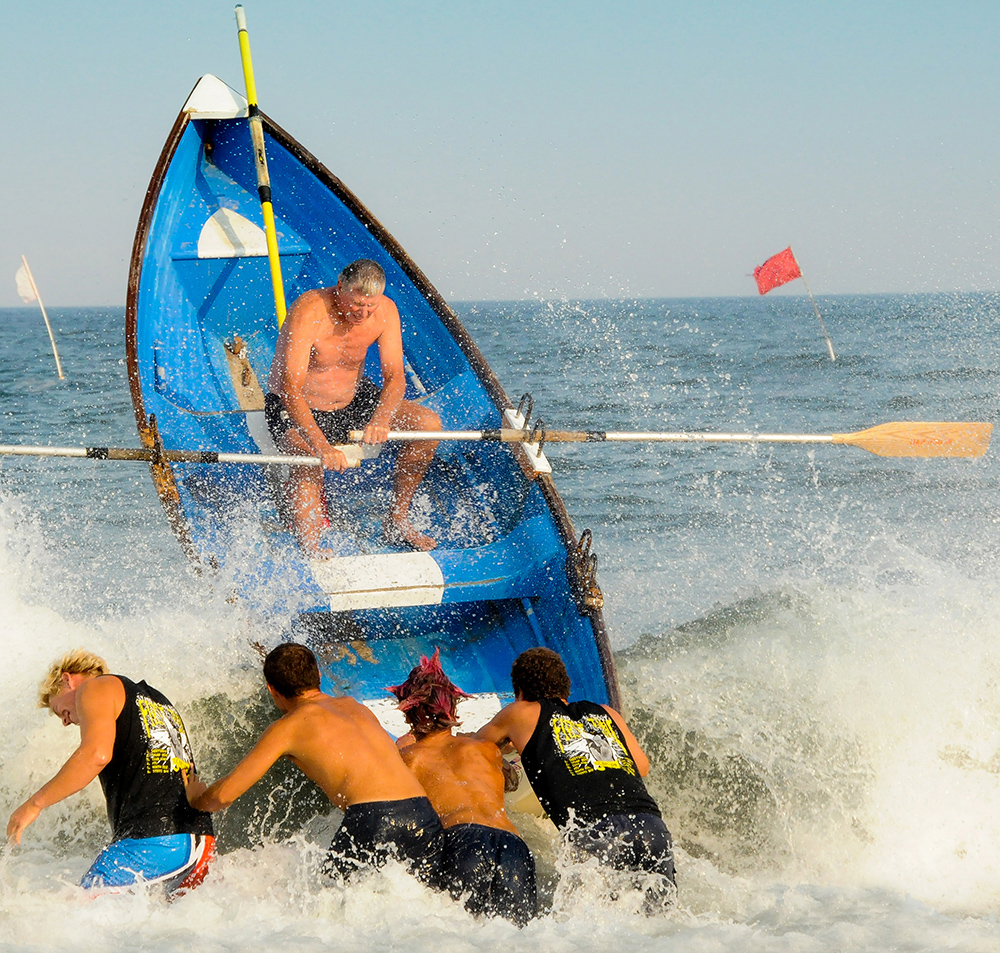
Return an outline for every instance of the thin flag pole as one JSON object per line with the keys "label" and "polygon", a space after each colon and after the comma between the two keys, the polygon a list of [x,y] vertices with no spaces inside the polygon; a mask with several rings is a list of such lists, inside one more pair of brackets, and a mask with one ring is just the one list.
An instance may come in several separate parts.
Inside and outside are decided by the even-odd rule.
{"label": "thin flag pole", "polygon": [[801,277],[806,290],[809,297],[826,342],[831,361],[835,362],[836,358],[833,345],[824,323],[822,319],[816,302],[805,278],[803,273]]}
{"label": "thin flag pole", "polygon": [[21,258],[25,272],[34,295],[38,303],[47,329],[51,344],[57,369],[59,379],[65,379],[53,331],[46,310],[26,258],[23,254]]}
{"label": "thin flag pole", "polygon": [[270,183],[264,144],[262,121],[257,103],[256,90],[245,14],[242,4],[237,4],[235,10],[248,107],[248,116],[254,153],[259,194],[265,227],[265,233],[278,327],[282,326],[286,313],[286,306],[272,203]]}

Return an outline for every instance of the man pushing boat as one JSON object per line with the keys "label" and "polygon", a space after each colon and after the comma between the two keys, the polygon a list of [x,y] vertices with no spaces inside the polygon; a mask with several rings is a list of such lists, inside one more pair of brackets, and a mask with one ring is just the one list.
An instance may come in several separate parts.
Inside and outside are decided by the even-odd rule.
{"label": "man pushing boat", "polygon": [[464,896],[465,908],[473,913],[504,917],[523,927],[535,914],[537,907],[535,863],[528,848],[506,814],[504,802],[505,781],[502,756],[496,745],[469,735],[455,735],[451,729],[460,724],[457,715],[457,699],[466,695],[443,673],[437,648],[431,658],[423,657],[403,684],[387,689],[395,695],[413,736],[399,739],[403,758],[424,787],[444,827],[440,868],[435,884],[457,899]]}
{"label": "man pushing boat", "polygon": [[332,697],[320,691],[320,674],[314,654],[304,645],[284,642],[270,652],[263,663],[266,686],[283,716],[269,726],[248,754],[229,774],[207,787],[196,775],[188,777],[187,792],[191,806],[210,813],[226,807],[256,783],[281,756],[286,756],[323,790],[332,803],[345,811],[344,820],[332,842],[325,872],[348,879],[359,867],[380,866],[393,854],[415,874],[427,880],[436,872],[442,826],[420,783],[403,761],[392,739],[369,709],[350,697]]}
{"label": "man pushing boat", "polygon": [[[347,442],[350,430],[363,430],[365,444],[384,443],[390,429],[440,431],[440,421],[435,411],[405,399],[405,373],[400,318],[395,303],[384,294],[386,279],[381,265],[361,258],[343,269],[335,286],[307,291],[296,300],[281,327],[269,379],[266,412],[269,429],[279,448],[287,453],[320,456],[324,468],[342,472],[349,464],[345,456],[333,444]],[[424,551],[434,548],[436,540],[414,528],[409,518],[409,506],[437,448],[436,441],[407,442],[399,451],[394,479],[394,501],[383,528],[387,539]],[[302,549],[321,555],[320,540],[326,521],[323,469],[295,467],[289,482],[294,529]],[[382,390],[363,375],[368,348],[377,341],[382,373]]]}
{"label": "man pushing boat", "polygon": [[603,864],[619,870],[648,872],[660,875],[665,888],[652,899],[671,896],[675,875],[671,838],[655,802],[641,780],[649,771],[648,759],[619,712],[607,706],[587,701],[568,702],[571,682],[561,656],[549,648],[532,648],[521,653],[514,661],[510,675],[516,700],[502,709],[475,735],[502,748],[511,743],[521,755],[522,765],[538,799],[571,846],[597,858]]}
{"label": "man pushing boat", "polygon": [[184,773],[194,767],[190,744],[182,720],[167,698],[148,684],[110,673],[104,659],[78,648],[53,665],[40,689],[39,703],[60,718],[65,726],[79,725],[81,743],[56,774],[10,815],[6,836],[19,844],[24,830],[36,820],[42,810],[83,789],[99,776],[114,837],[93,863],[80,884],[86,888],[119,892],[140,883],[159,886],[171,897],[200,884],[214,855],[213,827],[209,814],[191,808],[185,796]]}

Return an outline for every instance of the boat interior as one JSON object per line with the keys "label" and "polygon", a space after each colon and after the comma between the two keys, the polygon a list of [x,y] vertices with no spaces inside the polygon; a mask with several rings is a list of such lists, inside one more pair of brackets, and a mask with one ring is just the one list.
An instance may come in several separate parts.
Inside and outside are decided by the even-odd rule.
{"label": "boat interior", "polygon": [[[443,441],[410,509],[414,526],[439,541],[431,554],[415,553],[385,540],[381,526],[389,509],[396,448],[391,444],[352,471],[326,474],[330,526],[321,543],[338,558],[311,560],[297,548],[283,504],[286,472],[281,466],[184,464],[173,465],[181,506],[204,562],[218,569],[250,607],[282,613],[323,652],[330,690],[360,692],[370,679],[382,686],[403,678],[416,659],[439,645],[458,683],[471,692],[508,692],[495,678],[523,648],[546,643],[544,632],[586,626],[567,590],[565,549],[541,491],[509,445]],[[146,411],[157,415],[160,431],[187,448],[242,453],[274,452],[263,418],[263,397],[278,334],[249,137],[245,120],[196,120],[188,123],[166,175],[150,230],[139,295],[170,315],[138,316],[139,372]],[[282,272],[288,303],[307,289],[335,284],[340,269],[358,257],[373,257],[386,267],[387,293],[401,310],[408,397],[436,410],[445,430],[480,430],[501,426],[501,415],[458,343],[411,278],[344,201],[275,139],[267,139],[268,162],[283,191],[275,210]],[[581,640],[578,671],[601,672],[592,635]],[[379,356],[374,345],[366,359],[366,375],[380,384]],[[599,679],[591,692],[605,694]]]}

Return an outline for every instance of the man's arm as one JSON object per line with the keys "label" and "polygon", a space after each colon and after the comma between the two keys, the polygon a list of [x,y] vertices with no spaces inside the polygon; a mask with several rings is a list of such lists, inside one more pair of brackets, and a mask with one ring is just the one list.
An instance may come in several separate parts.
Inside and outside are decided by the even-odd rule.
{"label": "man's arm", "polygon": [[382,386],[379,402],[364,432],[364,443],[382,443],[386,440],[393,419],[405,396],[406,383],[400,319],[397,307],[391,299],[383,296],[380,307],[384,310],[382,331],[377,340],[382,376]]}
{"label": "man's arm", "polygon": [[507,708],[502,708],[489,722],[481,727],[474,733],[473,737],[484,740],[493,742],[498,748],[502,749],[510,743],[509,733],[506,724],[506,719]]}
{"label": "man's arm", "polygon": [[96,778],[112,757],[115,738],[115,722],[124,704],[125,696],[122,682],[114,677],[101,677],[82,683],[77,690],[77,707],[81,736],[80,745],[66,761],[55,776],[12,813],[7,826],[7,837],[19,844],[24,830],[37,819],[42,810],[81,790]]}
{"label": "man's arm", "polygon": [[606,705],[602,705],[622,732],[626,741],[629,751],[635,763],[640,777],[646,777],[650,769],[650,763],[639,743],[628,727],[620,713]]}
{"label": "man's arm", "polygon": [[511,746],[521,753],[534,732],[540,712],[540,703],[516,700],[503,708],[485,725],[476,732],[474,737],[493,742],[501,751],[510,750]]}
{"label": "man's arm", "polygon": [[318,291],[308,291],[298,298],[287,315],[280,334],[274,363],[278,366],[278,393],[295,427],[302,432],[315,454],[322,458],[325,467],[341,471],[347,467],[346,457],[329,443],[318,426],[303,393],[313,346],[318,337],[320,324],[327,320],[326,307]]}
{"label": "man's arm", "polygon": [[268,727],[251,750],[229,774],[208,786],[195,774],[185,777],[187,798],[192,807],[202,811],[211,812],[226,808],[258,781],[278,759],[290,750],[291,726],[286,715]]}

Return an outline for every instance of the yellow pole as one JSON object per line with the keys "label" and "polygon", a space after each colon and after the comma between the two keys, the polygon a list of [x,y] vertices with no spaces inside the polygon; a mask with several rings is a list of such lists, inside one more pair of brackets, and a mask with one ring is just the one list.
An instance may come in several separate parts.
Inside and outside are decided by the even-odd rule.
{"label": "yellow pole", "polygon": [[265,151],[262,122],[258,107],[244,7],[239,3],[235,8],[241,57],[245,83],[251,137],[254,151],[259,194],[265,226],[265,232],[278,326],[282,325],[286,315],[286,308],[274,217],[271,199],[271,191]]}

